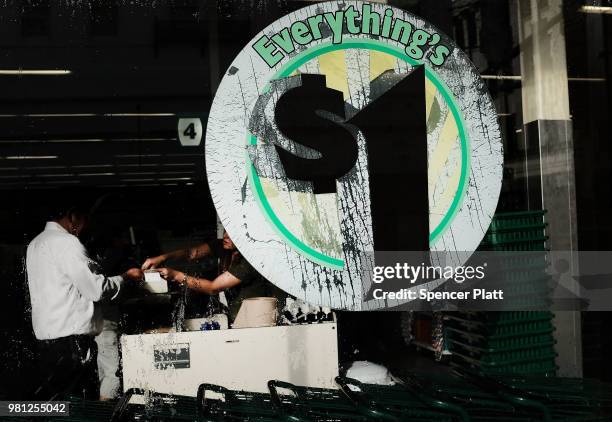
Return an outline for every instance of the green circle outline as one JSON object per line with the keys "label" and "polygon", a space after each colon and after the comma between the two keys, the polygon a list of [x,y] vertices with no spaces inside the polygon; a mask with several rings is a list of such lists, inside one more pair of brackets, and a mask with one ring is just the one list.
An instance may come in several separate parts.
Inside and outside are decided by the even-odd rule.
{"label": "green circle outline", "polygon": [[[325,43],[307,50],[297,55],[283,65],[270,80],[274,80],[286,77],[305,63],[323,54],[333,51],[359,48],[378,51],[390,54],[413,65],[424,64],[426,76],[442,94],[456,122],[461,142],[462,160],[460,180],[452,203],[448,211],[435,229],[430,233],[429,241],[432,245],[446,230],[456,215],[465,196],[470,165],[469,146],[469,140],[466,133],[463,120],[453,96],[448,88],[427,65],[421,61],[409,57],[403,50],[376,40],[356,39],[346,39],[340,44]],[[344,260],[330,257],[308,246],[289,231],[275,213],[267,199],[255,168],[247,154],[248,177],[258,203],[264,212],[264,214],[280,236],[296,247],[297,251],[311,260],[325,266],[337,269],[344,269]],[[247,145],[257,145],[257,137],[247,132]],[[270,88],[269,81],[264,88],[263,92],[267,92]]]}

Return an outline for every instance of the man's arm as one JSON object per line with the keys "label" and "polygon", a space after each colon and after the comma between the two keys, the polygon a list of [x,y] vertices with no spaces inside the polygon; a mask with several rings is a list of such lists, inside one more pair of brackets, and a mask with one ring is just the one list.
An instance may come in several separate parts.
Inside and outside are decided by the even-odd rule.
{"label": "man's arm", "polygon": [[185,260],[192,261],[211,254],[212,250],[208,242],[200,245],[185,249],[181,249],[160,255],[159,256],[146,259],[141,268],[144,270],[152,269],[156,268],[164,262],[168,260]]}
{"label": "man's arm", "polygon": [[242,281],[227,271],[224,272],[212,280],[189,276],[182,272],[174,270],[170,268],[162,268],[158,270],[163,277],[168,280],[186,284],[188,288],[198,292],[210,295],[215,295],[223,291],[239,285]]}
{"label": "man's arm", "polygon": [[114,299],[118,294],[123,282],[128,279],[139,279],[142,275],[141,271],[137,269],[132,269],[121,275],[110,277],[95,273],[92,269],[94,264],[87,255],[84,247],[76,238],[72,243],[67,245],[60,257],[60,264],[63,271],[69,278],[81,294],[89,300],[96,302],[106,298]]}

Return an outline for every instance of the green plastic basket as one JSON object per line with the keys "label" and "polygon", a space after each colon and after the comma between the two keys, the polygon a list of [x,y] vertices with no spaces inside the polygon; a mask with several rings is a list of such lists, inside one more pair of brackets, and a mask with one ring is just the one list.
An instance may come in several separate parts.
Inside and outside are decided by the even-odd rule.
{"label": "green plastic basket", "polygon": [[507,349],[493,348],[485,348],[467,344],[455,340],[451,340],[449,346],[449,350],[454,353],[480,360],[483,364],[492,364],[499,365],[514,364],[518,362],[525,362],[535,360],[543,359],[555,356],[554,345],[554,341],[532,347]]}
{"label": "green plastic basket", "polygon": [[486,336],[518,336],[543,333],[552,330],[552,324],[550,319],[527,320],[510,324],[499,324],[488,321],[476,321],[462,318],[455,316],[448,316],[450,328],[456,328],[460,330],[480,334]]}
{"label": "green plastic basket", "polygon": [[489,230],[485,236],[485,243],[495,244],[529,240],[535,238],[540,238],[545,237],[545,232],[546,224],[535,224],[537,225],[525,226],[519,226],[517,227],[499,230]]}
{"label": "green plastic basket", "polygon": [[555,364],[555,359],[556,355],[554,352],[542,358],[525,360],[518,359],[501,362],[484,362],[478,359],[468,356],[454,352],[452,358],[454,363],[471,368],[477,369],[487,374],[525,374],[532,375],[555,376],[557,368]]}
{"label": "green plastic basket", "polygon": [[488,349],[505,349],[510,350],[531,347],[537,347],[548,344],[552,341],[554,341],[553,330],[546,331],[540,334],[525,335],[519,336],[496,337],[486,336],[449,328],[447,329],[449,342],[455,340],[462,343]]}
{"label": "green plastic basket", "polygon": [[546,210],[539,210],[535,211],[514,212],[506,213],[501,213],[495,214],[490,226],[490,230],[498,230],[519,229],[522,227],[528,227],[542,225],[544,222],[544,215],[546,214]]}
{"label": "green plastic basket", "polygon": [[[515,253],[517,252],[503,254],[499,253],[491,257],[495,260],[495,268],[502,272],[520,272],[525,271],[546,273],[547,269],[550,265],[546,251],[526,251],[523,253]],[[490,267],[488,271],[492,271]]]}
{"label": "green plastic basket", "polygon": [[464,311],[457,311],[459,312],[448,313],[446,314],[449,318],[458,320],[476,322],[487,324],[503,325],[518,324],[537,321],[549,321],[554,315],[548,311],[516,311],[494,312]]}
{"label": "green plastic basket", "polygon": [[519,241],[512,241],[495,243],[493,244],[485,242],[481,243],[481,249],[493,251],[502,251],[523,252],[532,251],[536,252],[541,251],[546,251],[546,242],[548,238],[545,236],[537,237],[526,239]]}
{"label": "green plastic basket", "polygon": [[502,273],[493,275],[495,279],[505,283],[505,287],[508,287],[508,284],[530,284],[548,286],[551,280],[551,276],[545,272],[538,270],[512,270],[510,271],[506,271]]}

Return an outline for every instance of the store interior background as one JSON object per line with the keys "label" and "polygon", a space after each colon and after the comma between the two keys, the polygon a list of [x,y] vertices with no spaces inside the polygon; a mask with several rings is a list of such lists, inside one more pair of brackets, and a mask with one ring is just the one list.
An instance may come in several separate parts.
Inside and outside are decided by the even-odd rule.
{"label": "store interior background", "polygon": [[[10,380],[11,397],[27,393],[35,359],[24,268],[24,248],[44,226],[45,212],[66,194],[103,200],[98,212],[97,234],[107,242],[121,239],[130,258],[137,262],[160,251],[191,244],[216,236],[217,220],[205,179],[203,146],[182,147],[177,139],[177,116],[200,117],[204,124],[218,83],[234,56],[265,26],[289,12],[315,2],[283,0],[172,0],[165,1],[81,0],[7,0],[0,4],[0,189],[0,272],[3,284],[0,380]],[[497,108],[503,136],[505,160],[504,182],[497,212],[539,209],[551,194],[562,200],[549,207],[550,235],[566,249],[565,238],[575,250],[612,250],[612,181],[610,117],[612,113],[612,13],[584,13],[581,0],[391,0],[387,3],[420,15],[448,34],[469,55],[485,79]],[[558,353],[574,358],[574,364],[560,363],[566,374],[612,381],[612,363],[607,357],[612,341],[608,328],[612,320],[610,313],[582,313],[558,323]],[[354,315],[356,331],[341,340],[341,348],[359,358],[387,363],[413,359],[414,354],[404,345],[397,312]],[[559,121],[568,129],[560,143],[569,148],[572,160],[552,161],[543,150],[546,123],[534,126],[532,120]],[[563,29],[547,50],[532,52],[535,41],[524,31],[528,13],[541,12],[536,28],[545,35]],[[569,99],[569,116],[532,116],[534,105],[546,111]],[[531,79],[525,64],[529,60],[543,65],[544,73]],[[569,93],[563,99],[555,88],[564,84]],[[29,74],[26,70],[54,70],[49,74]],[[549,13],[560,3],[562,13]],[[566,71],[565,77],[558,72],[560,63]],[[575,321],[570,333],[568,321]]]}

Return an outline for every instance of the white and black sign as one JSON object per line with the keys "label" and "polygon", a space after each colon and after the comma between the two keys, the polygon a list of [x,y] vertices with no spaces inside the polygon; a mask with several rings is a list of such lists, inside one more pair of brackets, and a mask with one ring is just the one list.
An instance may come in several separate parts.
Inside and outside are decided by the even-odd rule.
{"label": "white and black sign", "polygon": [[202,124],[200,118],[179,118],[178,123],[178,137],[180,142],[182,146],[199,146],[201,142],[202,138],[202,131],[203,133]]}
{"label": "white and black sign", "polygon": [[[205,146],[206,168],[211,194],[221,221],[245,258],[263,275],[284,290],[311,303],[354,310],[378,309],[399,303],[366,299],[361,285],[363,272],[375,266],[373,251],[420,251],[425,262],[438,251],[455,261],[444,265],[461,265],[479,245],[491,221],[500,192],[503,166],[502,146],[496,111],[477,70],[452,39],[419,17],[386,5],[355,1],[332,1],[309,6],[283,17],[257,34],[232,63],[219,86],[208,120]],[[432,287],[446,281],[436,279]]]}
{"label": "white and black sign", "polygon": [[180,344],[161,345],[155,346],[153,352],[153,361],[155,369],[164,370],[171,368],[178,369],[190,368],[190,348],[188,343],[178,343]]}

